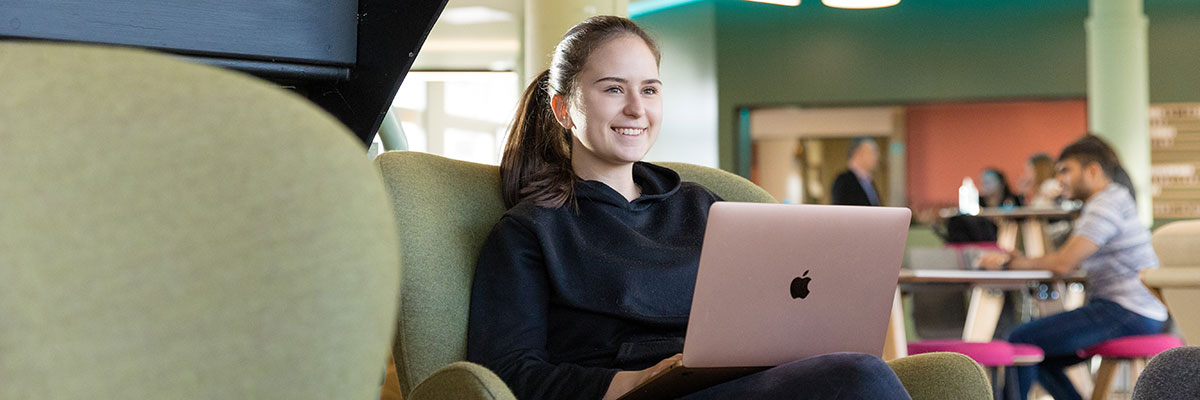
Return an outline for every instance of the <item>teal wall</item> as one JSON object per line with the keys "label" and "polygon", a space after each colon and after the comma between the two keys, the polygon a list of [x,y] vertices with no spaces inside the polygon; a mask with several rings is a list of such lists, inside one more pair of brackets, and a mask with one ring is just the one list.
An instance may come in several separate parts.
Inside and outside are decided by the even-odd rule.
{"label": "teal wall", "polygon": [[[1084,23],[1088,13],[1087,0],[903,0],[899,6],[877,10],[844,10],[825,7],[817,0],[805,0],[796,8],[734,0],[706,0],[701,3],[715,6],[718,139],[721,168],[735,170],[736,117],[739,107],[784,104],[816,106],[886,104],[1032,98],[1082,98],[1086,96],[1086,55]],[[1146,0],[1145,9],[1150,21],[1149,41],[1151,102],[1200,101],[1200,0]],[[684,8],[678,6],[639,18],[650,30],[658,29],[654,22],[682,18]],[[690,29],[686,24],[673,23],[669,29]]]}

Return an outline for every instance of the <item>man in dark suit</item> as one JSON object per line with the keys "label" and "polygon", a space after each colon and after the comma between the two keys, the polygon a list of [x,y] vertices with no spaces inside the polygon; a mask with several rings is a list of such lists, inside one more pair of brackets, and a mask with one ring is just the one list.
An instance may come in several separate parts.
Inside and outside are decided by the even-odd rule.
{"label": "man in dark suit", "polygon": [[882,204],[871,178],[878,165],[880,153],[876,143],[871,137],[860,137],[852,140],[849,149],[848,170],[838,175],[833,184],[831,192],[833,205],[841,205],[878,206]]}

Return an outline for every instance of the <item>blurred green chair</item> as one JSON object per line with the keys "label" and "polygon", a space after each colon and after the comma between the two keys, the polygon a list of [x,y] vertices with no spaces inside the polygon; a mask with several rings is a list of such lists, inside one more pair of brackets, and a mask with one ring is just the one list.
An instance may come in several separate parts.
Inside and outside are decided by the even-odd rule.
{"label": "blurred green chair", "polygon": [[0,42],[0,285],[0,399],[274,399],[376,398],[393,329],[399,280],[395,230],[383,184],[355,137],[334,119],[300,97],[246,75],[184,62],[168,56],[127,49],[40,43]]}
{"label": "blurred green chair", "polygon": [[[453,399],[512,399],[513,395],[499,378],[483,367],[465,362],[468,308],[473,272],[482,243],[505,210],[500,193],[498,167],[459,161],[419,152],[386,152],[375,158],[393,201],[400,238],[402,281],[399,321],[393,351],[401,392],[406,400]],[[970,359],[958,354],[937,353],[903,358],[890,363],[915,399],[992,399],[985,371]],[[729,201],[775,202],[768,193],[741,177],[716,169],[681,163],[659,163],[675,170],[686,180],[700,183]]]}

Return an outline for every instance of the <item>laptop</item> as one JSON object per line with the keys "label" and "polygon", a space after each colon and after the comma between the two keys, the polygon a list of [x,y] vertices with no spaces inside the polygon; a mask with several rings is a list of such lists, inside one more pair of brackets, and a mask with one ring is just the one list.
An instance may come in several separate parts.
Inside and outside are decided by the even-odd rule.
{"label": "laptop", "polygon": [[912,212],[906,208],[802,205],[717,202],[710,209],[681,360],[621,397],[625,400],[662,399],[682,396],[720,383],[786,363],[833,352],[857,352],[881,356]]}

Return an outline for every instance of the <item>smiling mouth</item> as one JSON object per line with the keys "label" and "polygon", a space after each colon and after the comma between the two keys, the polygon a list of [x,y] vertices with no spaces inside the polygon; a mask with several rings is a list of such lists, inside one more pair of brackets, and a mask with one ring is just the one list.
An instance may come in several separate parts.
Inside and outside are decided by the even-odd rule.
{"label": "smiling mouth", "polygon": [[624,136],[638,136],[644,133],[647,130],[644,128],[613,128],[613,132],[614,131]]}

